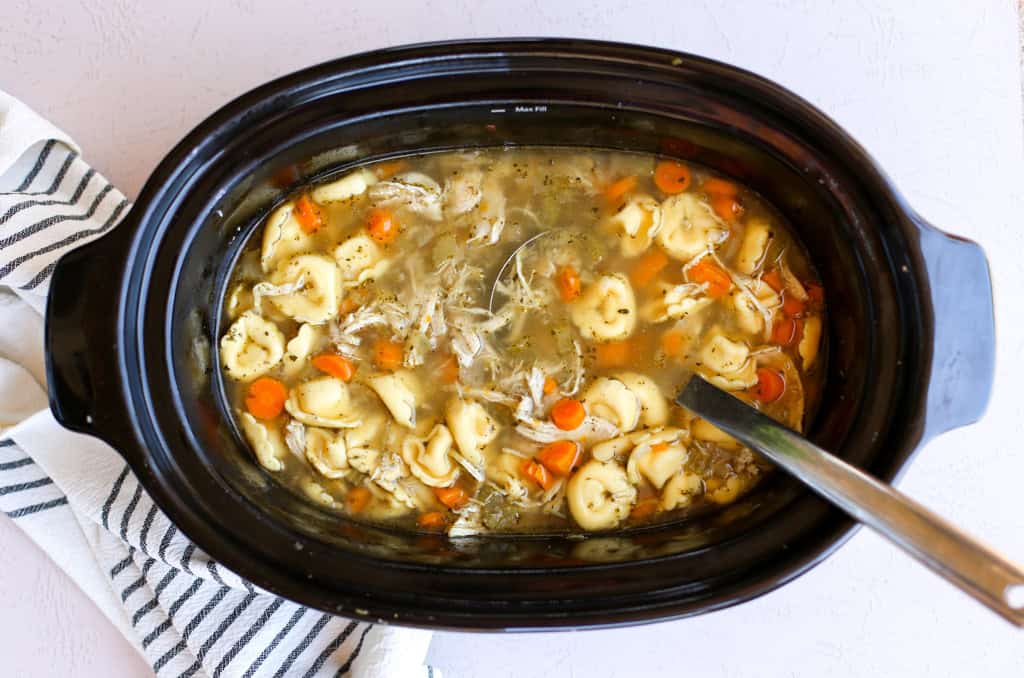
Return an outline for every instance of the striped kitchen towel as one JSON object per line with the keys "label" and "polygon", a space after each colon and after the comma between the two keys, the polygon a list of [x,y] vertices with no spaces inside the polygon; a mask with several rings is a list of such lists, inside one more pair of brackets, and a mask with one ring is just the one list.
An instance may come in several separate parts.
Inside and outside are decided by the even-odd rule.
{"label": "striped kitchen towel", "polygon": [[60,255],[113,229],[129,209],[128,200],[82,159],[79,149],[68,137],[16,100],[0,91],[0,507],[67,572],[147,659],[158,676],[439,676],[424,664],[430,632],[359,623],[302,607],[259,589],[213,561],[185,538],[154,504],[116,452],[98,440],[62,429],[47,410],[43,361],[43,312],[50,275]]}

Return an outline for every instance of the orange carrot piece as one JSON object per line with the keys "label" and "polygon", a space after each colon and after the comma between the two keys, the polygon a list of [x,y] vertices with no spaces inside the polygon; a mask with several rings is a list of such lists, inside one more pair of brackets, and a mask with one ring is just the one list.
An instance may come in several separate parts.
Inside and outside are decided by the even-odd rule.
{"label": "orange carrot piece", "polygon": [[339,304],[339,315],[344,316],[359,308],[359,303],[350,295],[343,298]]}
{"label": "orange carrot piece", "polygon": [[645,519],[656,513],[659,507],[658,499],[654,498],[648,498],[637,503],[632,509],[630,513],[630,518],[637,520]]}
{"label": "orange carrot piece", "polygon": [[440,487],[434,488],[434,494],[441,503],[451,509],[456,510],[462,507],[467,503],[469,498],[466,492],[461,487],[453,485],[449,487]]}
{"label": "orange carrot piece", "polygon": [[785,391],[785,380],[783,375],[777,370],[765,367],[757,369],[756,373],[758,381],[756,385],[750,389],[751,395],[756,399],[765,403],[770,403],[779,399]]}
{"label": "orange carrot piece", "polygon": [[771,269],[762,275],[762,281],[768,285],[776,292],[781,292],[784,286],[780,272],[776,269]]}
{"label": "orange carrot piece", "polygon": [[387,179],[404,170],[408,167],[408,162],[404,159],[398,159],[396,160],[381,162],[373,167],[373,171],[377,178],[381,180]]}
{"label": "orange carrot piece", "polygon": [[654,174],[654,182],[658,189],[669,195],[677,194],[687,190],[691,183],[691,172],[687,166],[677,161],[662,161],[657,164]]}
{"label": "orange carrot piece", "polygon": [[679,330],[673,329],[665,332],[661,335],[660,343],[663,351],[668,357],[677,357],[683,352],[684,334]]}
{"label": "orange carrot piece", "polygon": [[439,370],[439,377],[441,382],[445,384],[453,384],[457,382],[460,375],[458,362],[454,355],[448,355],[441,364]]}
{"label": "orange carrot piece", "polygon": [[784,314],[791,317],[798,316],[804,312],[806,306],[805,302],[801,301],[793,296],[788,294],[785,294],[783,299],[782,310]]}
{"label": "orange carrot piece", "polygon": [[367,217],[366,226],[368,233],[372,239],[382,244],[388,244],[394,241],[398,237],[399,231],[399,224],[390,211],[381,208],[377,208],[370,211]]}
{"label": "orange carrot piece", "polygon": [[715,177],[708,177],[702,183],[701,188],[710,196],[723,196],[731,198],[735,198],[738,194],[739,190],[736,184],[727,180]]}
{"label": "orange carrot piece", "polygon": [[635,287],[640,288],[647,286],[669,263],[668,257],[659,249],[652,249],[640,257],[630,273],[630,277],[632,282]]}
{"label": "orange carrot piece", "polygon": [[307,194],[302,194],[296,199],[293,212],[300,226],[305,233],[310,234],[314,233],[320,229],[323,225],[323,219],[319,208]]}
{"label": "orange carrot piece", "polygon": [[690,281],[707,285],[706,293],[713,298],[718,298],[727,294],[732,289],[732,282],[727,272],[708,257],[705,257],[687,271],[687,275]]}
{"label": "orange carrot piece", "polygon": [[823,287],[819,284],[812,282],[804,283],[804,286],[810,301],[815,304],[821,304],[824,299]]}
{"label": "orange carrot piece", "polygon": [[555,479],[544,466],[531,459],[527,459],[522,463],[521,468],[522,473],[531,479],[544,489],[547,490],[554,484]]}
{"label": "orange carrot piece", "polygon": [[582,423],[586,415],[583,404],[578,400],[570,398],[562,398],[552,406],[550,415],[553,422],[557,427],[563,430],[573,430],[579,427]]}
{"label": "orange carrot piece", "polygon": [[575,442],[570,440],[559,440],[546,445],[538,454],[536,458],[543,466],[556,475],[567,476],[579,462],[581,454],[579,445]]}
{"label": "orange carrot piece", "polygon": [[557,381],[553,378],[549,376],[545,378],[543,389],[544,395],[549,395],[555,392],[558,387]]}
{"label": "orange carrot piece", "polygon": [[392,371],[399,369],[402,366],[404,358],[404,350],[402,344],[386,339],[379,339],[374,345],[374,362],[380,369]]}
{"label": "orange carrot piece", "polygon": [[610,341],[597,344],[595,348],[595,354],[597,366],[602,368],[621,367],[629,364],[632,352],[629,340],[621,340],[619,341]]}
{"label": "orange carrot piece", "polygon": [[356,487],[349,491],[345,499],[345,503],[348,510],[352,513],[358,513],[363,511],[368,505],[372,497],[370,491],[364,487]]}
{"label": "orange carrot piece", "polygon": [[563,266],[556,273],[555,280],[561,299],[565,302],[572,302],[580,296],[581,292],[581,282],[579,274],[575,268],[571,266]]}
{"label": "orange carrot piece", "polygon": [[417,520],[417,525],[420,527],[425,529],[436,530],[442,529],[446,523],[446,519],[444,513],[440,511],[431,511],[420,515]]}
{"label": "orange carrot piece", "polygon": [[267,420],[275,418],[282,412],[287,396],[287,389],[283,383],[275,379],[267,377],[261,377],[253,382],[248,388],[245,402],[247,410],[256,418]]}
{"label": "orange carrot piece", "polygon": [[735,198],[723,195],[716,195],[711,197],[711,206],[714,212],[722,219],[727,222],[732,222],[737,220],[743,214],[744,209],[740,203]]}
{"label": "orange carrot piece", "polygon": [[772,341],[782,346],[788,346],[797,343],[802,334],[803,320],[796,318],[780,318],[775,321],[772,332]]}
{"label": "orange carrot piece", "polygon": [[347,358],[341,355],[335,354],[321,354],[312,359],[312,363],[314,367],[321,371],[347,382],[351,381],[356,369],[354,364]]}
{"label": "orange carrot piece", "polygon": [[637,185],[637,176],[627,176],[621,178],[605,187],[603,194],[606,201],[610,203],[614,203],[635,189]]}

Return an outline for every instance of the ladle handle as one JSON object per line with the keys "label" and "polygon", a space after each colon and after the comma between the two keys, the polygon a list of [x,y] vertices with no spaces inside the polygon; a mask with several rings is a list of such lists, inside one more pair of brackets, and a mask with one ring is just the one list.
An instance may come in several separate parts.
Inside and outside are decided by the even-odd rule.
{"label": "ladle handle", "polygon": [[919,561],[1018,627],[1024,626],[1024,570],[888,485],[880,482],[718,388],[695,376],[677,398],[677,402],[764,455],[860,522],[872,528]]}

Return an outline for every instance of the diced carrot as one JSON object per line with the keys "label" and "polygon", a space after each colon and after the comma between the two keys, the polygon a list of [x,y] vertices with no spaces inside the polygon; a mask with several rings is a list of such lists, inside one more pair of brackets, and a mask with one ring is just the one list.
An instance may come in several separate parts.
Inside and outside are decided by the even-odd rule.
{"label": "diced carrot", "polygon": [[659,507],[658,499],[652,497],[638,502],[632,509],[629,516],[633,519],[638,520],[646,519],[656,513]]}
{"label": "diced carrot", "polygon": [[438,530],[443,528],[446,523],[446,519],[444,513],[440,511],[431,511],[420,515],[417,520],[417,525],[422,528],[433,530]]}
{"label": "diced carrot", "polygon": [[445,384],[453,384],[457,382],[460,375],[458,362],[454,355],[448,355],[441,364],[439,370],[439,377],[441,382]]}
{"label": "diced carrot", "polygon": [[586,415],[584,407],[581,401],[570,398],[562,398],[552,406],[550,415],[553,422],[557,427],[563,430],[573,430],[579,427],[582,423]]}
{"label": "diced carrot", "polygon": [[682,354],[684,342],[684,333],[679,330],[672,329],[662,333],[660,342],[662,349],[667,356],[672,357],[676,357]]}
{"label": "diced carrot", "polygon": [[705,257],[687,270],[687,275],[690,281],[707,285],[706,293],[709,297],[716,298],[724,296],[732,289],[732,281],[728,273],[719,266],[709,257]]}
{"label": "diced carrot", "polygon": [[398,369],[402,366],[404,358],[404,350],[402,344],[386,339],[380,339],[374,343],[374,362],[380,369],[392,371]]}
{"label": "diced carrot", "polygon": [[637,262],[633,267],[630,276],[632,282],[635,287],[640,288],[647,286],[669,263],[668,257],[659,249],[652,249],[639,258]]}
{"label": "diced carrot", "polygon": [[621,178],[605,187],[603,194],[606,201],[610,203],[616,202],[635,189],[637,185],[637,176],[627,176]]}
{"label": "diced carrot", "polygon": [[578,272],[573,266],[563,266],[557,272],[555,278],[556,285],[558,288],[561,299],[565,302],[571,302],[579,297],[581,293],[581,280]]}
{"label": "diced carrot", "polygon": [[769,403],[778,400],[782,395],[785,390],[785,380],[782,374],[777,370],[765,367],[757,368],[756,374],[758,382],[750,391],[751,395],[762,402]]}
{"label": "diced carrot", "polygon": [[467,503],[469,498],[466,492],[459,486],[454,485],[449,487],[438,487],[434,488],[434,494],[441,503],[451,509],[456,510],[462,507]]}
{"label": "diced carrot", "polygon": [[808,282],[803,285],[810,301],[816,304],[821,304],[824,299],[823,287],[819,284],[812,282]]}
{"label": "diced carrot", "polygon": [[776,292],[781,292],[783,288],[784,284],[782,280],[781,275],[778,269],[771,269],[762,275],[762,281],[768,285]]}
{"label": "diced carrot", "polygon": [[404,170],[408,167],[408,162],[404,159],[396,159],[398,160],[387,161],[379,163],[373,167],[374,174],[381,180],[387,179]]}
{"label": "diced carrot", "polygon": [[707,177],[702,183],[701,188],[710,196],[722,196],[734,198],[738,195],[739,190],[736,184],[727,180],[715,177]]}
{"label": "diced carrot", "polygon": [[559,440],[546,445],[537,455],[537,460],[555,475],[568,476],[579,461],[581,454],[580,447],[576,442],[569,440]]}
{"label": "diced carrot", "polygon": [[341,301],[339,305],[339,315],[343,316],[348,314],[359,308],[359,303],[354,299],[352,295],[346,295]]}
{"label": "diced carrot", "polygon": [[314,367],[321,371],[336,377],[346,382],[350,381],[354,375],[356,369],[354,364],[347,358],[341,355],[328,353],[319,355],[312,359],[312,363]]}
{"label": "diced carrot", "polygon": [[523,460],[521,467],[522,473],[531,479],[544,489],[547,490],[554,484],[555,479],[544,466],[531,459]]}
{"label": "diced carrot", "polygon": [[261,377],[253,382],[248,388],[245,402],[248,411],[256,418],[267,420],[275,418],[282,412],[287,396],[287,389],[283,383],[275,379],[267,377]]}
{"label": "diced carrot", "polygon": [[388,244],[394,241],[398,237],[399,231],[399,224],[390,211],[382,208],[375,208],[369,212],[367,217],[366,226],[368,233],[372,239],[382,244]]}
{"label": "diced carrot", "polygon": [[657,164],[654,174],[654,184],[663,192],[670,195],[680,193],[686,190],[691,184],[691,174],[689,168],[685,165],[676,161],[662,161]]}
{"label": "diced carrot", "polygon": [[711,197],[711,206],[714,212],[722,219],[727,222],[731,222],[736,220],[743,214],[744,209],[740,203],[735,198],[723,195],[716,195]]}
{"label": "diced carrot", "polygon": [[806,306],[805,302],[801,301],[794,296],[789,294],[784,294],[782,308],[783,313],[791,317],[798,316],[804,312]]}
{"label": "diced carrot", "polygon": [[597,366],[603,368],[620,367],[628,365],[631,359],[632,348],[629,340],[621,340],[598,343],[595,347],[595,355]]}
{"label": "diced carrot", "polygon": [[365,487],[360,487],[362,486],[351,489],[345,498],[345,503],[348,510],[353,513],[358,513],[364,510],[368,505],[372,497],[370,491]]}
{"label": "diced carrot", "polygon": [[803,321],[798,318],[787,318],[783,317],[776,320],[773,327],[772,334],[772,341],[777,344],[784,346],[792,345],[798,342],[802,333]]}
{"label": "diced carrot", "polygon": [[552,377],[549,376],[545,378],[543,387],[543,391],[544,395],[549,395],[553,393],[557,390],[558,386],[558,382]]}
{"label": "diced carrot", "polygon": [[664,451],[669,448],[669,442],[660,442],[662,443],[657,443],[651,446],[651,453],[659,453]]}
{"label": "diced carrot", "polygon": [[319,208],[307,194],[302,194],[296,199],[293,212],[302,230],[308,234],[316,233],[323,225],[322,215]]}

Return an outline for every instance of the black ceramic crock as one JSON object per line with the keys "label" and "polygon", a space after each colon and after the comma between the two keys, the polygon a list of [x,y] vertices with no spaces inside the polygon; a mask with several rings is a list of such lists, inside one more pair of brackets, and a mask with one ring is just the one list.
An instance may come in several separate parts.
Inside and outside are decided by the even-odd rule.
{"label": "black ceramic crock", "polygon": [[486,538],[451,541],[357,524],[286,491],[257,466],[226,414],[213,352],[224,326],[220,305],[230,263],[259,220],[295,185],[374,159],[446,149],[511,145],[581,146],[654,152],[707,164],[757,189],[795,225],[823,278],[827,299],[828,375],[808,436],[885,481],[892,481],[928,437],[977,420],[986,405],[993,371],[994,338],[990,283],[985,257],[977,245],[936,231],[910,209],[864,150],[822,113],[785,89],[750,73],[692,55],[627,45],[571,40],[524,40],[442,43],[391,49],[349,57],[281,78],[231,102],[190,133],[156,169],[127,218],[114,232],[63,257],[53,274],[47,313],[46,340],[51,407],[63,426],[101,438],[118,450],[162,509],[202,550],[260,587],[317,608],[351,617],[434,627],[514,629],[611,625],[691,615],[733,605],[784,584],[822,560],[853,533],[854,523],[779,472],[727,511],[701,519],[593,537]]}

